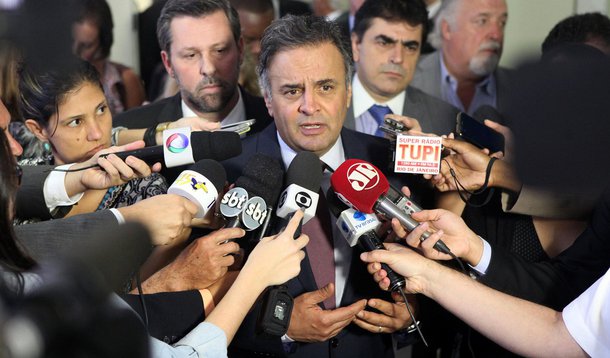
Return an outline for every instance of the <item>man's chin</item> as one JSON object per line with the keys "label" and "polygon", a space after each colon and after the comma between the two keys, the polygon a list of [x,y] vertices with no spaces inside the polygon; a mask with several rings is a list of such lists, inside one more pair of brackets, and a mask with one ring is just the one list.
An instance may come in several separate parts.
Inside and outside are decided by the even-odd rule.
{"label": "man's chin", "polygon": [[500,56],[496,54],[489,55],[479,55],[473,58],[470,62],[469,67],[471,71],[477,75],[482,76],[486,76],[494,72],[498,65],[499,64]]}

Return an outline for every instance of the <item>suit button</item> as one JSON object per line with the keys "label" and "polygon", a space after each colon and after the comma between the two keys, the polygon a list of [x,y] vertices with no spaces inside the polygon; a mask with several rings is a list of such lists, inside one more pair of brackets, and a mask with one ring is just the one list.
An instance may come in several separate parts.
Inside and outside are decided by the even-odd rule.
{"label": "suit button", "polygon": [[167,344],[170,344],[171,341],[170,337],[166,336],[163,337],[163,342]]}
{"label": "suit button", "polygon": [[333,348],[337,348],[339,344],[339,340],[336,338],[332,338],[330,341],[332,349]]}

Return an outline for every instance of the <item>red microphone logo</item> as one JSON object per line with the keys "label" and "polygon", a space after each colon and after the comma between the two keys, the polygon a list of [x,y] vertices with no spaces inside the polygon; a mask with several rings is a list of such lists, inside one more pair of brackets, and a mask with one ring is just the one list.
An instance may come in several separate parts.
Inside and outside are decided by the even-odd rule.
{"label": "red microphone logo", "polygon": [[370,164],[365,162],[363,162],[354,164],[348,168],[347,173],[347,178],[352,188],[356,191],[361,191],[370,189],[376,186],[379,182],[380,178],[379,174],[374,166]]}

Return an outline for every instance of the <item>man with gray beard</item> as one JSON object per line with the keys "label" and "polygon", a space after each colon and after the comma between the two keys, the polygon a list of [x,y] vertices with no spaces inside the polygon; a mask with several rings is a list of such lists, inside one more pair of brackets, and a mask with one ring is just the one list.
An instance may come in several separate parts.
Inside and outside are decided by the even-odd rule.
{"label": "man with gray beard", "polygon": [[[157,24],[157,35],[161,49],[161,57],[167,73],[177,82],[179,89],[178,94],[146,106],[122,113],[114,118],[114,126],[123,126],[131,129],[146,128],[153,134],[167,128],[170,123],[185,117],[198,117],[202,121],[213,124],[209,129],[215,129],[223,125],[229,125],[249,119],[257,119],[250,132],[253,133],[267,126],[271,120],[262,98],[252,96],[238,86],[239,67],[243,59],[244,47],[238,14],[231,6],[227,0],[169,0],[163,8]],[[154,140],[147,145],[154,145]]]}
{"label": "man with gray beard", "polygon": [[421,0],[369,0],[364,2],[355,15],[354,27],[351,36],[353,58],[357,70],[352,82],[353,95],[344,124],[347,128],[372,135],[383,136],[383,132],[378,128],[385,116],[401,121],[409,128],[440,135],[452,132],[454,128],[457,109],[441,100],[410,86],[423,43],[427,33],[428,19],[426,8]]}
{"label": "man with gray beard", "polygon": [[420,59],[412,85],[431,95],[439,98],[472,115],[480,106],[487,105],[497,109],[501,113],[506,96],[508,75],[507,70],[498,67],[503,48],[504,30],[508,16],[506,0],[443,0],[436,21],[431,43],[439,50]]}

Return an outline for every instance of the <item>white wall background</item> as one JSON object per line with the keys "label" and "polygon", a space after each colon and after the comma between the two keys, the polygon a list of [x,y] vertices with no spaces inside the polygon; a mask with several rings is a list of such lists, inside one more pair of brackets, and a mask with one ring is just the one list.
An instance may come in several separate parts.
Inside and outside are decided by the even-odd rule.
{"label": "white wall background", "polygon": [[[505,35],[505,50],[502,58],[501,65],[511,67],[518,63],[523,56],[538,56],[540,52],[540,46],[544,38],[550,30],[558,21],[575,13],[598,11],[607,14],[610,7],[610,0],[506,0],[509,11],[509,18]],[[107,0],[110,4],[115,25],[115,39],[111,55],[112,59],[130,66],[139,72],[138,61],[136,22],[136,13],[145,9],[151,4],[153,0]]]}

